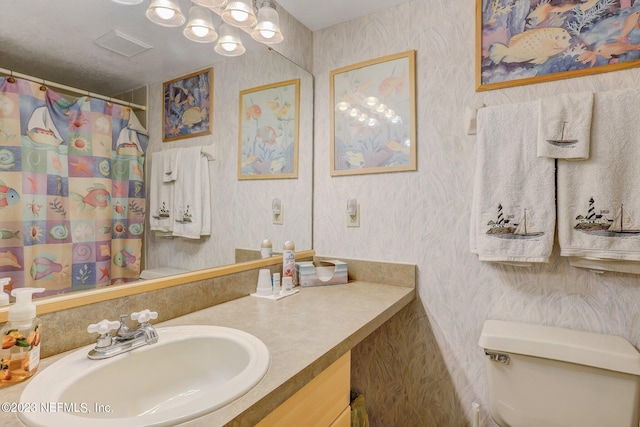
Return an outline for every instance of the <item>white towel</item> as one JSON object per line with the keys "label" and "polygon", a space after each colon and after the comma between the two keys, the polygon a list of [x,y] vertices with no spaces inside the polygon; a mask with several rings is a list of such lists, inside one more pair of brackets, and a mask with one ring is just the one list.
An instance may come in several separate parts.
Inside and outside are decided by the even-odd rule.
{"label": "white towel", "polygon": [[515,263],[548,262],[553,246],[555,227],[555,187],[554,160],[536,157],[536,147],[538,116],[538,102],[486,107],[478,111],[477,158],[472,209],[470,245],[472,252],[477,253],[481,261],[488,261]]}
{"label": "white towel", "polygon": [[163,182],[171,182],[176,180],[178,176],[178,160],[180,149],[176,148],[172,148],[174,149],[163,150],[164,157],[163,166],[164,169]]}
{"label": "white towel", "polygon": [[202,213],[202,221],[200,235],[203,236],[210,235],[212,230],[212,223],[211,200],[210,185],[209,160],[204,153],[203,153],[200,159],[201,165],[201,183]]}
{"label": "white towel", "polygon": [[635,89],[596,93],[594,97],[592,128],[592,143],[590,159],[580,162],[570,162],[558,161],[557,203],[558,207],[558,235],[562,256],[579,257],[596,260],[615,260],[640,261],[640,193],[638,189],[640,176],[640,91]]}
{"label": "white towel", "polygon": [[[203,194],[208,194],[210,189],[208,181],[203,182],[203,176],[202,167],[209,163],[202,161],[201,148],[198,146],[179,149],[177,157],[177,177],[174,183],[173,206],[173,214],[174,218],[173,231],[173,236],[198,239],[202,236],[204,215],[203,208]],[[208,213],[210,222],[210,211]]]}
{"label": "white towel", "polygon": [[203,213],[203,221],[201,235],[210,235],[212,230],[211,195],[210,189],[211,185],[209,167],[209,161],[215,160],[215,146],[213,143],[209,145],[203,145],[201,148],[201,163],[202,179],[203,187],[202,185]]}
{"label": "white towel", "polygon": [[578,268],[586,269],[592,272],[599,273],[603,273],[607,271],[634,274],[640,274],[640,263],[634,261],[614,260],[594,260],[577,257],[570,257],[568,258],[570,266]]}
{"label": "white towel", "polygon": [[591,130],[593,103],[593,93],[589,92],[579,92],[581,93],[562,94],[541,99],[539,103],[539,124],[538,129],[537,152],[538,157],[543,157],[582,160],[589,158],[590,148]]}
{"label": "white towel", "polygon": [[163,183],[164,167],[163,163],[164,157],[164,152],[155,152],[151,154],[150,185],[149,204],[150,208],[150,230],[158,232],[171,232],[173,227],[173,218],[163,216],[172,212],[173,200],[173,182]]}

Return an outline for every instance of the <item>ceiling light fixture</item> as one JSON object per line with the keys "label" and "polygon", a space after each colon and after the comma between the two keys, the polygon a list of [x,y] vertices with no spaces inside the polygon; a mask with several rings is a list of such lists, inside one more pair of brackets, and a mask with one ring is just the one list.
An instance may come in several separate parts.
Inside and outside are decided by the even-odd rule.
{"label": "ceiling light fixture", "polygon": [[158,25],[169,27],[177,27],[185,23],[185,17],[177,3],[171,0],[153,0],[146,11],[147,18]]}
{"label": "ceiling light fixture", "polygon": [[218,54],[225,56],[238,56],[243,54],[246,50],[242,43],[236,28],[227,24],[222,24],[219,29],[219,36],[218,41],[214,49]]}
{"label": "ceiling light fixture", "polygon": [[209,8],[223,8],[228,0],[192,0],[192,2],[198,5],[203,6]]}
{"label": "ceiling light fixture", "polygon": [[[251,35],[254,40],[266,44],[276,44],[284,40],[279,25],[279,16],[275,8],[275,0],[190,0],[194,4],[189,11],[189,20],[182,33],[190,40],[202,43],[209,43],[218,40],[214,51],[226,56],[235,56],[242,55],[246,50],[235,27],[239,28],[246,33]],[[177,0],[152,0],[146,11],[147,18],[158,25],[169,27],[177,27],[183,25],[186,19],[180,8]],[[220,15],[225,23],[221,25],[219,37],[214,28],[210,11]],[[126,5],[135,5],[140,3],[144,0],[112,0],[113,2]]]}
{"label": "ceiling light fixture", "polygon": [[218,37],[213,25],[210,10],[202,6],[195,5],[191,7],[189,11],[189,19],[183,31],[183,33],[188,39],[196,42],[205,43],[214,42]]}
{"label": "ceiling light fixture", "polygon": [[251,34],[253,39],[262,43],[273,44],[279,43],[284,39],[279,27],[279,16],[272,3],[270,0],[264,0],[259,10],[257,18],[257,23]]}
{"label": "ceiling light fixture", "polygon": [[232,0],[227,3],[221,17],[227,23],[237,27],[250,27],[256,24],[256,18],[253,6],[246,0]]}
{"label": "ceiling light fixture", "polygon": [[119,4],[128,5],[135,5],[139,4],[144,0],[111,0],[114,2]]}

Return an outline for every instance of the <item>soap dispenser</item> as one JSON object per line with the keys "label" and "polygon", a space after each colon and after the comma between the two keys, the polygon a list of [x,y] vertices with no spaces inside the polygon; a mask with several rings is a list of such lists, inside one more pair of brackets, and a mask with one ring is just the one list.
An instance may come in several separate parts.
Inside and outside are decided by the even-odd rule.
{"label": "soap dispenser", "polygon": [[45,288],[18,288],[12,290],[11,295],[16,298],[16,303],[9,308],[8,315],[8,321],[0,331],[2,338],[2,348],[0,352],[0,388],[20,382],[29,378],[37,371],[40,359],[41,327],[42,323],[36,316],[36,307],[32,300],[32,294],[43,292]]}

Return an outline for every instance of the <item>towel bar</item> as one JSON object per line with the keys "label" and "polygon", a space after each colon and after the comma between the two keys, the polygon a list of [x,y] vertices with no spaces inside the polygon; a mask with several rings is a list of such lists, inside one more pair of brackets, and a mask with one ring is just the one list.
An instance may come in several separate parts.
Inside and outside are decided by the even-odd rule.
{"label": "towel bar", "polygon": [[211,160],[215,160],[215,147],[214,143],[209,145],[203,145],[201,148],[201,153],[206,156],[208,160],[213,161]]}

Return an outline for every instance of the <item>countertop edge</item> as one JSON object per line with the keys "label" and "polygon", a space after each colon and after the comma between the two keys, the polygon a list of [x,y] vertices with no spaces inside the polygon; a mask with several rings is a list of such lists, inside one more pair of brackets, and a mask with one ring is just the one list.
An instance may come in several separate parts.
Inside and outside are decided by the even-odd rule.
{"label": "countertop edge", "polygon": [[352,349],[363,340],[413,301],[416,297],[415,288],[410,288],[406,294],[363,326],[356,330],[349,336],[319,357],[296,374],[292,376],[278,387],[224,425],[226,427],[238,427],[256,424],[283,403],[300,389],[346,353]]}
{"label": "countertop edge", "polygon": [[[341,302],[343,307],[335,309],[350,311],[354,305],[359,305],[362,300],[366,307],[360,311],[354,307],[352,315],[362,316],[361,321],[353,322],[335,337],[318,341],[314,339],[306,341],[306,343],[320,344],[304,357],[297,360],[294,367],[289,367],[271,379],[251,396],[251,392],[219,410],[184,423],[185,426],[226,426],[233,427],[253,425],[266,416],[344,354],[355,346],[417,298],[415,287],[402,287],[370,282],[356,281],[348,283],[353,287],[346,288],[341,285],[321,287],[309,292],[307,297],[289,300],[286,298],[275,304],[271,301],[249,296],[198,311],[157,324],[158,327],[186,324],[216,324],[233,327],[235,320],[225,316],[236,313],[234,310],[239,307],[244,310],[275,310],[270,316],[282,316],[290,307],[294,310],[307,312],[310,305],[316,302],[316,298],[323,299],[333,308]],[[28,381],[0,389],[0,400],[4,402],[19,402],[21,393]],[[8,427],[21,425],[16,413],[0,413],[0,423]],[[42,360],[40,369],[46,369],[58,360],[79,349],[75,349]],[[325,306],[314,307],[312,316],[326,316]],[[248,325],[248,332],[260,332],[265,338],[264,327]],[[279,365],[268,369],[277,369],[283,365],[280,359]],[[309,335],[315,338],[319,335],[316,328],[315,335]],[[282,347],[282,341],[273,343]],[[319,288],[328,288],[326,293]],[[366,301],[372,302],[369,307]],[[350,305],[345,305],[345,299]]]}

